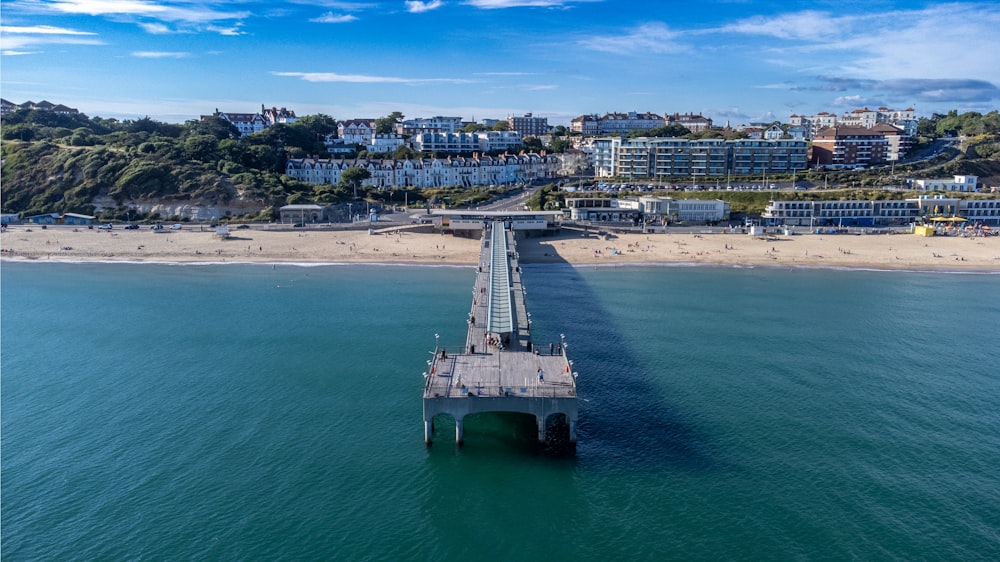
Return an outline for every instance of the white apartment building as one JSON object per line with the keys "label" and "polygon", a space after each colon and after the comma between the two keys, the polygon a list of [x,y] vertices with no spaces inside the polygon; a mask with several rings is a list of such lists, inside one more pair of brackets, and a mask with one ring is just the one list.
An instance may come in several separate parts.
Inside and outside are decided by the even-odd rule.
{"label": "white apartment building", "polygon": [[912,188],[916,190],[927,191],[934,191],[936,190],[945,191],[973,192],[977,191],[978,176],[968,175],[956,175],[951,179],[915,179],[910,182]]}
{"label": "white apartment building", "polygon": [[338,123],[338,136],[345,144],[352,144],[369,145],[375,136],[376,128],[375,119],[351,119]]}
{"label": "white apartment building", "polygon": [[917,122],[914,109],[895,110],[880,106],[877,110],[872,110],[867,108],[850,111],[839,117],[834,113],[822,112],[810,116],[794,114],[790,116],[789,123],[794,126],[800,126],[804,127],[807,140],[812,140],[820,130],[839,126],[859,128],[873,128],[879,124],[889,124],[900,128],[906,137],[915,137],[917,133]]}
{"label": "white apartment building", "polygon": [[391,153],[401,146],[405,145],[405,140],[402,134],[376,134],[369,144],[364,149],[374,153]]}
{"label": "white apartment building", "polygon": [[523,139],[517,131],[484,131],[476,133],[437,133],[425,132],[414,135],[410,140],[411,148],[419,152],[441,152],[464,153],[515,150],[523,146]]}
{"label": "white apartment building", "polygon": [[804,170],[807,165],[807,146],[805,141],[789,139],[770,140],[756,139],[739,139],[733,140],[715,139],[653,138],[649,137],[629,138],[612,137],[594,140],[595,177],[617,177],[627,179],[657,179],[678,178],[698,180],[709,176],[775,174]]}
{"label": "white apartment building", "polygon": [[607,113],[603,116],[591,115],[585,115],[574,118],[571,122],[571,130],[587,135],[625,135],[634,131],[644,131],[666,126],[662,116],[652,113],[645,113],[630,112],[626,113]]}
{"label": "white apartment building", "polygon": [[406,120],[396,126],[396,133],[407,136],[419,134],[424,132],[437,133],[454,133],[461,132],[463,128],[462,117],[454,117],[436,116],[429,118],[418,118]]}
{"label": "white apartment building", "polygon": [[837,117],[836,113],[820,112],[811,116],[792,114],[789,120],[790,125],[803,128],[805,140],[812,140],[820,130],[837,126]]}
{"label": "white apartment building", "polygon": [[495,157],[476,155],[470,158],[458,157],[396,160],[392,159],[289,159],[286,166],[286,174],[299,180],[317,184],[339,184],[342,173],[350,168],[359,167],[368,170],[371,177],[364,181],[364,185],[382,189],[405,188],[423,188],[447,186],[471,187],[477,185],[494,185],[527,182],[555,177],[561,163],[556,156],[533,154],[520,154]]}

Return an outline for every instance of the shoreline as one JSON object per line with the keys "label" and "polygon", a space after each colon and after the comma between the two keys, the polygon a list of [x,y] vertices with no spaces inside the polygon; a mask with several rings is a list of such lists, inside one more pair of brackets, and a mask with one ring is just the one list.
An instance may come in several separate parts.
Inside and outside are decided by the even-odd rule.
{"label": "shoreline", "polygon": [[[856,271],[894,273],[922,273],[988,275],[1000,275],[1000,268],[988,269],[933,267],[916,268],[831,265],[799,265],[687,262],[623,262],[613,263],[563,263],[541,262],[522,263],[523,266],[566,267],[581,269],[669,268],[763,269],[772,270],[832,271]],[[417,267],[465,269],[476,267],[472,264],[420,262],[372,262],[362,261],[340,262],[304,261],[191,261],[87,259],[48,259],[0,257],[0,263],[12,263],[85,265],[90,264],[113,265],[153,265],[177,267],[224,266],[277,266],[310,268],[315,267],[345,267],[357,266],[380,267]]]}
{"label": "shoreline", "polygon": [[[813,269],[928,272],[1000,273],[1000,237],[922,237],[906,234],[798,234],[790,236],[751,237],[745,234],[685,232],[597,235],[565,230],[554,236],[520,237],[517,251],[523,265],[562,264],[578,267],[695,267]],[[163,233],[148,231],[103,231],[60,227],[44,229],[20,226],[9,229],[0,236],[0,262],[115,263],[183,265],[259,264],[304,266],[379,265],[474,267],[478,262],[480,239],[402,229],[372,234],[367,231],[286,231],[242,230],[229,240],[216,239],[212,233],[190,229]]]}

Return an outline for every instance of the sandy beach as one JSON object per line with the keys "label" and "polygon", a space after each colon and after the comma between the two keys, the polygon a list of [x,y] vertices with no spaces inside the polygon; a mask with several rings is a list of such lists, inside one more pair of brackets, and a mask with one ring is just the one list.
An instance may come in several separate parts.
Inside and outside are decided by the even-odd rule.
{"label": "sandy beach", "polygon": [[[473,265],[477,262],[479,239],[453,236],[404,227],[371,234],[366,230],[234,230],[230,239],[217,239],[213,229],[194,227],[156,232],[148,230],[101,230],[61,226],[42,229],[36,225],[16,225],[0,235],[0,246],[4,260],[183,262],[338,263],[391,263]],[[807,234],[761,238],[742,234],[723,234],[717,227],[712,233],[678,232],[651,234],[588,235],[565,228],[558,236],[521,238],[517,247],[523,263],[566,263],[577,265],[676,264],[978,271],[1000,271],[1000,237],[922,237],[906,234],[854,235]]]}

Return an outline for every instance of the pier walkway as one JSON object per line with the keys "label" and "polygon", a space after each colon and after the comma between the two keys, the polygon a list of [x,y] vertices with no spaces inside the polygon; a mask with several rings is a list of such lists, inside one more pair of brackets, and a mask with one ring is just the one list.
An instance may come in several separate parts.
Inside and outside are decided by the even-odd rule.
{"label": "pier walkway", "polygon": [[468,326],[466,346],[461,350],[436,349],[425,373],[423,404],[425,442],[431,444],[435,417],[444,413],[455,418],[457,443],[463,442],[463,419],[466,415],[484,412],[517,412],[536,416],[539,441],[545,441],[547,429],[556,422],[565,423],[570,441],[575,443],[578,412],[575,379],[564,341],[538,343],[532,341],[530,315],[526,308],[514,232],[506,230],[501,220],[485,224]]}

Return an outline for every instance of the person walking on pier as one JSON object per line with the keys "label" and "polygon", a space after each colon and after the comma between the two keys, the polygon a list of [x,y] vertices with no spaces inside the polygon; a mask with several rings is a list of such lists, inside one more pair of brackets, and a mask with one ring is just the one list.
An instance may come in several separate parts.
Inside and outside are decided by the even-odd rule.
{"label": "person walking on pier", "polygon": [[537,372],[539,384],[540,383],[544,382],[544,371],[539,367]]}

